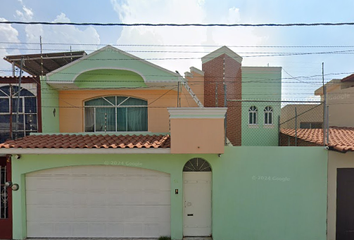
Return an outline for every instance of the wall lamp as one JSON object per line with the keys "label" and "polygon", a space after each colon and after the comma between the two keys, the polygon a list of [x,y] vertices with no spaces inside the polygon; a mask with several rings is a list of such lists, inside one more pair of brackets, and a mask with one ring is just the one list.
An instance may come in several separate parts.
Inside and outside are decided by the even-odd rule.
{"label": "wall lamp", "polygon": [[21,155],[20,154],[16,154],[13,156],[17,159],[20,159],[21,157]]}
{"label": "wall lamp", "polygon": [[15,183],[10,182],[12,181],[9,181],[5,182],[5,184],[6,187],[11,187],[12,190],[15,191],[19,190],[19,185]]}

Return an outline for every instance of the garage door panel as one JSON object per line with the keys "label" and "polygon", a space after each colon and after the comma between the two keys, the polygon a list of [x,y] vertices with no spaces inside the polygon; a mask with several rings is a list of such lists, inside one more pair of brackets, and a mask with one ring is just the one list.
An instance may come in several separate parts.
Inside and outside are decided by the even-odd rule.
{"label": "garage door panel", "polygon": [[128,236],[134,237],[143,236],[143,224],[141,223],[129,223],[129,222],[124,224],[124,237],[130,237]]}
{"label": "garage door panel", "polygon": [[73,225],[71,223],[63,222],[59,222],[61,223],[56,223],[54,227],[54,233],[52,233],[56,236],[58,236],[62,233],[66,233],[67,235],[71,235],[72,231],[73,233],[73,228],[72,230]]}
{"label": "garage door panel", "polygon": [[41,176],[35,177],[30,177],[26,178],[26,182],[29,188],[26,188],[28,192],[32,190],[37,191],[41,190],[43,191],[48,190],[52,190],[53,188],[53,186],[49,184],[51,182],[51,178],[46,174],[46,177],[39,177]]}
{"label": "garage door panel", "polygon": [[169,205],[170,203],[170,194],[169,196],[170,191],[163,191],[149,190],[151,191],[146,191],[144,197],[145,195],[144,201],[145,203],[153,205]]}
{"label": "garage door panel", "polygon": [[27,174],[26,181],[27,223],[28,237],[157,237],[163,235],[170,235],[170,178],[169,174],[143,169],[118,166],[80,166],[54,169]]}
{"label": "garage door panel", "polygon": [[85,222],[86,219],[88,219],[89,214],[88,210],[86,206],[80,206],[76,207],[72,209],[73,215],[73,219],[80,222]]}
{"label": "garage door panel", "polygon": [[44,237],[53,235],[54,229],[55,229],[54,226],[56,224],[44,222],[32,222],[27,224],[27,232],[28,236],[32,235],[35,233],[37,237]]}
{"label": "garage door panel", "polygon": [[88,197],[88,192],[86,191],[80,191],[78,192],[73,192],[71,195],[71,202],[74,207],[75,208],[83,205],[87,205],[88,204],[87,195]]}
{"label": "garage door panel", "polygon": [[89,233],[88,231],[89,236],[98,237],[104,237],[105,235],[105,223],[97,222],[93,222],[95,223],[90,223],[89,226],[90,226],[89,229]]}
{"label": "garage door panel", "polygon": [[49,223],[55,221],[56,217],[57,216],[53,214],[54,212],[52,208],[45,206],[36,206],[35,205],[27,207],[27,218],[29,218],[33,220],[33,222],[45,222]]}
{"label": "garage door panel", "polygon": [[85,223],[79,222],[80,223],[74,222],[76,223],[72,223],[72,237],[89,237],[89,223]]}
{"label": "garage door panel", "polygon": [[60,206],[64,206],[71,205],[71,196],[70,192],[66,191],[66,190],[62,188],[60,189],[54,189],[55,192],[53,192],[51,200],[52,205]]}
{"label": "garage door panel", "polygon": [[122,191],[126,189],[125,179],[122,177],[117,177],[113,178],[109,177],[111,179],[108,183],[107,181],[104,186],[112,192],[117,192]]}
{"label": "garage door panel", "polygon": [[66,207],[67,206],[61,206],[56,208],[56,211],[52,211],[52,215],[53,213],[55,217],[55,222],[69,222],[73,220],[74,216],[72,209],[70,206]]}
{"label": "garage door panel", "polygon": [[112,191],[110,195],[111,196],[106,199],[106,206],[112,207],[117,206],[121,206],[124,200],[125,200],[125,195],[124,197],[123,191],[120,191],[120,193],[117,189],[116,191]]}
{"label": "garage door panel", "polygon": [[[110,209],[107,214],[108,220],[110,222],[124,222],[125,218],[125,208],[124,206],[120,207],[118,206],[113,207],[115,208],[110,208]],[[120,217],[117,217],[118,216]]]}
{"label": "garage door panel", "polygon": [[120,222],[113,222],[115,223],[110,223],[106,224],[106,231],[107,237],[111,237],[114,238],[116,236],[122,236],[124,233],[124,223]]}
{"label": "garage door panel", "polygon": [[141,190],[140,191],[136,190],[126,190],[126,191],[122,193],[124,197],[124,200],[123,200],[128,206],[130,205],[134,205],[143,203],[143,194]]}

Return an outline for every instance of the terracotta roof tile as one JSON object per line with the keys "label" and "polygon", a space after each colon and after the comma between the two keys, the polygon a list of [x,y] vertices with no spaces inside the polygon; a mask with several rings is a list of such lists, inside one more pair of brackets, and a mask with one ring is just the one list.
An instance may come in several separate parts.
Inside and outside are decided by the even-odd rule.
{"label": "terracotta roof tile", "polygon": [[1,144],[0,143],[0,148],[45,148],[49,149],[54,148],[58,149],[59,148],[115,148],[170,148],[170,135],[87,135],[65,134],[42,134],[40,135],[35,135],[27,136],[23,138],[15,140],[9,140]]}
{"label": "terracotta roof tile", "polygon": [[[346,127],[330,127],[329,129],[328,146],[338,151],[346,152],[347,151],[354,151],[354,128]],[[314,143],[319,145],[323,145],[323,129],[297,129],[297,138],[301,139],[305,141]],[[290,136],[295,137],[295,129],[281,129],[281,133]]]}
{"label": "terracotta roof tile", "polygon": [[346,77],[341,80],[343,82],[349,82],[354,81],[354,74],[352,74]]}
{"label": "terracotta roof tile", "polygon": [[[0,80],[6,80],[17,79],[20,77],[16,76],[0,76]],[[35,78],[35,76],[22,76],[21,79],[31,79]]]}

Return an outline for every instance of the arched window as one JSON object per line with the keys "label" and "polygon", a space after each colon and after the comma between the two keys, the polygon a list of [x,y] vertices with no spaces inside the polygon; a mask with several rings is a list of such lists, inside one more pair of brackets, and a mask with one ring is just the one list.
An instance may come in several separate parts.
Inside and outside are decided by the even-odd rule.
{"label": "arched window", "polygon": [[183,169],[184,172],[209,172],[211,171],[211,167],[209,163],[205,160],[201,158],[194,158],[190,160],[185,164],[185,165]]}
{"label": "arched window", "polygon": [[256,125],[258,122],[258,110],[256,106],[251,106],[249,109],[249,125]]}
{"label": "arched window", "polygon": [[21,88],[21,89],[17,86],[10,86],[9,85],[0,87],[0,142],[3,142],[10,138],[10,121],[12,124],[12,137],[16,139],[30,134],[32,132],[37,132],[37,100],[36,96],[25,88]]}
{"label": "arched window", "polygon": [[148,131],[148,124],[147,101],[140,99],[130,97],[116,96],[108,96],[85,101],[85,132],[105,132],[128,131]]}
{"label": "arched window", "polygon": [[264,124],[267,125],[272,125],[273,123],[273,108],[270,106],[268,106],[264,108]]}

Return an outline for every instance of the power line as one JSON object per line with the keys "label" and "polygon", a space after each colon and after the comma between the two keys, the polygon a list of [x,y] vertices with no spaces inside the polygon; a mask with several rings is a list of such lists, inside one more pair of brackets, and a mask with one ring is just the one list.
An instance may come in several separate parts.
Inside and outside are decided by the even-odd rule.
{"label": "power line", "polygon": [[[216,48],[224,46],[222,45],[214,45],[192,44],[122,44],[100,43],[65,43],[43,42],[43,45],[52,45],[75,46],[75,45],[82,46],[104,46],[108,45],[122,47],[204,47],[211,47]],[[354,48],[354,45],[228,45],[228,47],[253,48]],[[0,41],[0,44],[4,44],[25,45],[39,45],[39,42],[12,42]]]}
{"label": "power line", "polygon": [[104,26],[109,27],[113,26],[124,27],[291,27],[298,26],[296,27],[323,26],[350,26],[354,25],[354,22],[329,22],[307,23],[235,23],[231,24],[217,23],[205,23],[207,24],[201,23],[109,23],[87,22],[59,22],[31,21],[27,22],[21,21],[0,21],[0,24],[5,24],[28,25],[57,25],[80,26]]}
{"label": "power line", "polygon": [[[354,49],[350,49],[352,50],[331,51],[321,52],[238,52],[238,54],[251,54],[253,55],[248,55],[242,56],[243,58],[248,57],[269,57],[286,56],[309,55],[315,55],[338,54],[354,54]],[[207,51],[182,51],[160,50],[128,50],[124,52],[133,53],[172,53],[187,54],[185,53],[192,54],[207,54],[211,52]],[[19,50],[34,51],[38,52],[38,49],[27,48],[5,47],[0,47],[0,49],[15,50]],[[147,58],[143,60],[179,60],[182,58],[165,58],[153,59]],[[47,51],[61,51],[64,49],[44,49]],[[84,51],[96,51],[96,49],[87,49]],[[196,58],[191,58],[191,57],[187,59],[199,59],[198,57]],[[129,60],[127,59],[116,59],[119,60]],[[110,60],[112,59],[108,59],[106,60]]]}

